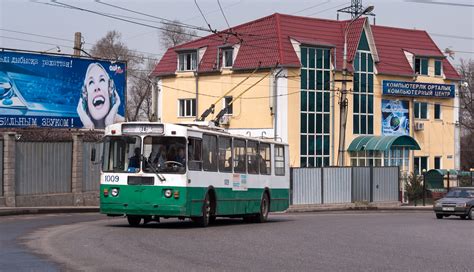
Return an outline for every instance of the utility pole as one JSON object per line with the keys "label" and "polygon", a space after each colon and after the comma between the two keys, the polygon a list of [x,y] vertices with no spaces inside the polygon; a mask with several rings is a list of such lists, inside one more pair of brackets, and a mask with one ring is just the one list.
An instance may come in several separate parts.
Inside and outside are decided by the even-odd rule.
{"label": "utility pole", "polygon": [[346,96],[347,92],[347,46],[347,37],[349,30],[349,28],[356,19],[365,14],[369,14],[374,8],[374,6],[369,6],[350,21],[344,29],[344,41],[343,62],[342,73],[343,77],[342,82],[341,97],[339,102],[340,108],[340,124],[339,137],[338,160],[338,166],[344,166],[345,148],[345,140],[347,117],[347,113],[348,101]]}
{"label": "utility pole", "polygon": [[276,141],[278,137],[278,84],[278,79],[280,74],[283,70],[284,69],[280,69],[277,73],[275,68],[275,74],[273,80],[273,106],[274,126],[274,140]]}
{"label": "utility pole", "polygon": [[77,32],[75,33],[74,46],[74,54],[75,56],[79,56],[81,55],[82,47],[82,36],[81,32]]}

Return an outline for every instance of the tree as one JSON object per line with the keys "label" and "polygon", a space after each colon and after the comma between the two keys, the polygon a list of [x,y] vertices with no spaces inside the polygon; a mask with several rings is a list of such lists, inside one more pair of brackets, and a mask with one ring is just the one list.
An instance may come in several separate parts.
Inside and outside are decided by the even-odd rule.
{"label": "tree", "polygon": [[183,43],[190,41],[196,37],[196,31],[194,30],[186,29],[179,20],[173,20],[173,22],[164,24],[162,25],[163,29],[160,32],[161,44],[165,49],[176,46]]}
{"label": "tree", "polygon": [[474,167],[474,96],[474,61],[461,59],[461,64],[459,67],[459,72],[463,78],[463,83],[459,92],[460,102],[460,123],[462,132],[461,133],[461,169],[468,170]]}
{"label": "tree", "polygon": [[408,177],[407,183],[405,185],[405,190],[407,194],[408,199],[413,202],[416,207],[417,204],[417,200],[421,198],[422,196],[423,191],[422,180],[422,176],[417,175],[413,173],[411,173]]}
{"label": "tree", "polygon": [[121,34],[114,30],[115,31],[110,31],[102,38],[94,44],[90,52],[93,57],[102,58],[113,60],[127,61],[127,93],[126,120],[130,121],[145,120],[151,120],[151,82],[147,74],[154,68],[155,62],[154,60],[143,56],[128,48],[121,40]]}

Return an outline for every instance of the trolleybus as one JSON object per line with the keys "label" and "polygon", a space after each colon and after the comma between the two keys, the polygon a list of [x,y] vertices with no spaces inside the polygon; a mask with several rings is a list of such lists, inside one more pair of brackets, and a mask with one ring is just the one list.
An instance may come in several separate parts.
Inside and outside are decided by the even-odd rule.
{"label": "trolleybus", "polygon": [[233,135],[221,129],[195,124],[188,125],[145,122],[128,122],[115,124],[106,127],[103,140],[102,161],[102,168],[100,180],[100,212],[112,216],[126,216],[130,225],[137,226],[142,222],[158,221],[162,218],[175,217],[181,219],[190,218],[199,225],[205,227],[217,217],[241,217],[248,222],[266,222],[269,212],[286,210],[289,206],[289,182],[288,145],[281,142],[268,139]]}

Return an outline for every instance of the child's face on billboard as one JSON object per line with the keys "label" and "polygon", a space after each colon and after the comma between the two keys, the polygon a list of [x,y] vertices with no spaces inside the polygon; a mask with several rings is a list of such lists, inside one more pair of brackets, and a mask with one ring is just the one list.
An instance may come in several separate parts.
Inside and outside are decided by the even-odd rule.
{"label": "child's face on billboard", "polygon": [[109,76],[100,66],[94,65],[86,76],[86,86],[88,97],[87,106],[88,104],[88,110],[92,118],[97,120],[104,119],[108,113],[110,108],[109,80]]}

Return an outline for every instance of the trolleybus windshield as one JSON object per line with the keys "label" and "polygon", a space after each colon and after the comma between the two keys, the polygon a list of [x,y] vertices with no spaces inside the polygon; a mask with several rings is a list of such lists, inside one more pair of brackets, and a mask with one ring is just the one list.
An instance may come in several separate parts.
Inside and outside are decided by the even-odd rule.
{"label": "trolleybus windshield", "polygon": [[143,162],[143,171],[152,173],[156,171],[158,173],[179,173],[181,174],[186,172],[186,138],[182,137],[150,136],[144,137],[143,154],[147,160]]}
{"label": "trolleybus windshield", "polygon": [[102,167],[104,172],[139,172],[140,167],[141,155],[141,138],[137,136],[108,136],[104,138],[104,144],[103,163]]}

